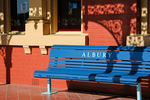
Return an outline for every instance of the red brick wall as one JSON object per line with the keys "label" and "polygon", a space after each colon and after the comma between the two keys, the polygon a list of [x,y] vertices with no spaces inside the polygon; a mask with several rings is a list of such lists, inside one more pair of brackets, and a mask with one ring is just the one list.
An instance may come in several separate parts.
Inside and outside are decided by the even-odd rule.
{"label": "red brick wall", "polygon": [[126,45],[126,36],[130,35],[131,34],[136,34],[137,32],[137,23],[139,9],[137,12],[137,0],[83,0],[83,27],[84,33],[88,33],[89,35],[89,45],[115,45],[113,46],[122,45]]}
{"label": "red brick wall", "polygon": [[[31,48],[32,52],[32,54],[25,54],[24,51],[23,47],[19,47],[5,46],[1,46],[0,49],[0,83],[7,83],[16,84],[31,85],[42,86],[46,86],[47,82],[47,80],[45,79],[34,78],[33,76],[33,72],[36,70],[43,70],[47,68],[48,66],[50,50],[50,47],[46,49],[48,49],[48,55],[42,55],[40,49],[35,47],[33,47]],[[66,83],[66,81],[58,80],[54,80],[52,81],[52,85],[53,87],[62,88],[67,88]]]}

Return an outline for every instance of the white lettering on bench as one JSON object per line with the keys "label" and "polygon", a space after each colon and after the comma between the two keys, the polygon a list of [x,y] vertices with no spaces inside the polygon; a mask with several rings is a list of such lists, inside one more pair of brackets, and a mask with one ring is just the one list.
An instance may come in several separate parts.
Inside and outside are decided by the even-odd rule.
{"label": "white lettering on bench", "polygon": [[109,57],[110,58],[112,54],[113,53],[100,52],[83,52],[82,57],[89,57],[87,58],[94,57],[92,58],[96,57],[101,58],[99,57],[104,58]]}
{"label": "white lettering on bench", "polygon": [[97,52],[97,57],[101,57],[101,53]]}
{"label": "white lettering on bench", "polygon": [[92,52],[92,57],[96,57],[96,53],[94,52]]}
{"label": "white lettering on bench", "polygon": [[88,57],[90,57],[90,53],[88,51],[87,56]]}
{"label": "white lettering on bench", "polygon": [[112,54],[113,53],[108,53],[109,57],[110,58]]}
{"label": "white lettering on bench", "polygon": [[106,58],[106,53],[104,52],[103,54],[103,58]]}

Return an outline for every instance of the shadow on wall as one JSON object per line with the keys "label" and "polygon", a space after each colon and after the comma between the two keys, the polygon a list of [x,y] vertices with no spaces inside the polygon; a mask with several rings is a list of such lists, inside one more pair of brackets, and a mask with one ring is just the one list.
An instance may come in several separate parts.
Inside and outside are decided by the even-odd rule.
{"label": "shadow on wall", "polygon": [[[12,66],[12,61],[11,63],[12,59],[11,61],[12,55],[12,49],[14,49],[10,46],[3,46],[1,45],[0,48],[0,56],[2,56],[6,69],[6,84],[10,84],[11,82],[10,76],[11,78],[10,74],[10,70]],[[1,43],[0,44],[1,44],[6,44],[4,45],[9,44],[9,42],[11,39],[11,34],[9,37],[6,35],[1,35],[1,40],[0,38]]]}
{"label": "shadow on wall", "polygon": [[1,46],[0,49],[0,54],[3,58],[6,69],[6,84],[10,84],[11,83],[10,76],[10,70],[12,66],[11,58],[12,54],[12,47],[8,46],[10,47],[6,46]]}
{"label": "shadow on wall", "polygon": [[[126,36],[130,35],[131,34],[136,34],[137,26],[137,18],[138,20],[137,13],[140,11],[137,11],[137,0],[127,1],[129,0],[111,0],[113,1],[107,0],[92,0],[92,2],[91,2],[88,0],[83,0],[83,16],[84,14],[83,21],[84,25],[83,27],[85,32],[89,30],[90,24],[89,26],[89,21],[91,21],[99,24],[103,26],[104,26],[105,30],[106,28],[115,40],[118,45],[125,45],[126,41]],[[103,30],[97,30],[100,31],[96,34],[99,35],[103,34],[107,34],[109,33],[104,33]],[[93,28],[92,30],[94,30],[93,25],[91,28]],[[90,33],[89,31],[88,33]],[[91,34],[93,34],[92,32]],[[105,38],[107,38],[106,36]]]}

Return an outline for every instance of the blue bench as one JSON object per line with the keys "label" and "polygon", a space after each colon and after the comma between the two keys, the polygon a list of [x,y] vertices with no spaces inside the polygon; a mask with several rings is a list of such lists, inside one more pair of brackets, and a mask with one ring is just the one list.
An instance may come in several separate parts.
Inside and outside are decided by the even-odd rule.
{"label": "blue bench", "polygon": [[49,64],[48,68],[45,70],[36,70],[34,73],[34,77],[39,78],[46,78],[48,79],[47,94],[52,94],[51,89],[51,79],[59,79],[72,80],[87,81],[91,81],[109,83],[113,83],[129,85],[137,85],[137,99],[140,100],[142,99],[141,92],[141,78],[146,77],[150,74],[150,47],[140,47],[120,46],[87,46],[61,45],[55,45],[51,47],[50,55]]}

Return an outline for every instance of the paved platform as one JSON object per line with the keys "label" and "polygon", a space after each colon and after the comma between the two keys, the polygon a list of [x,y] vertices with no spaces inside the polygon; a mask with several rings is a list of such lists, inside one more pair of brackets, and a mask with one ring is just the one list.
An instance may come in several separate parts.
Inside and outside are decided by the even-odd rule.
{"label": "paved platform", "polygon": [[[4,84],[0,84],[0,100],[136,100],[136,97],[129,97],[131,96],[125,97],[118,95],[107,94],[97,93],[84,92],[78,91],[70,91],[62,89],[57,89],[55,88],[51,90],[54,91],[58,92],[58,93],[51,95],[45,95],[41,94],[41,93],[46,91],[46,87],[31,86],[23,85],[18,85],[10,84],[8,85]],[[142,99],[145,100],[150,100],[150,99]]]}

